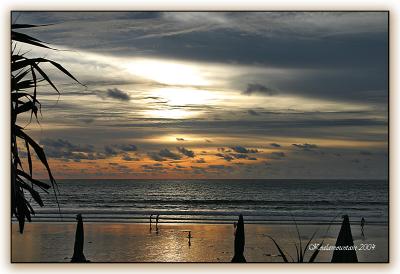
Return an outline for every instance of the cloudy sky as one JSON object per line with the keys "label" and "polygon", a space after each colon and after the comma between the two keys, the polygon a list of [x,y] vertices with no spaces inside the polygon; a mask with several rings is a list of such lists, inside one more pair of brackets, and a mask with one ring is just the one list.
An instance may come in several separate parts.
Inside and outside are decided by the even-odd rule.
{"label": "cloudy sky", "polygon": [[234,12],[230,13],[180,12],[13,12],[12,19],[18,23],[51,24],[26,32],[62,51],[37,50],[25,45],[18,46],[21,51],[29,51],[28,55],[42,56],[60,62],[87,87],[72,82],[45,65],[62,92],[60,97],[45,84],[39,88],[43,115],[38,126],[32,123],[27,127],[45,149],[57,178],[365,178],[387,178],[388,149],[388,17],[386,12],[326,12]]}

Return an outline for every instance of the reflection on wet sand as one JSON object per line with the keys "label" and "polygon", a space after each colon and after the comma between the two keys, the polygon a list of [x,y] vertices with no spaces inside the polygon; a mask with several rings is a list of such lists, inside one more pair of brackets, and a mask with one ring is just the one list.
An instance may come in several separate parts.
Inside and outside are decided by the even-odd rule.
{"label": "reflection on wet sand", "polygon": [[[85,236],[84,253],[92,262],[230,262],[233,257],[234,245],[234,231],[232,225],[220,224],[168,224],[164,223],[160,226],[158,236],[154,230],[149,234],[149,224],[99,223],[84,223]],[[76,225],[72,223],[27,223],[25,234],[19,235],[17,223],[12,226],[12,262],[70,262],[74,243]],[[282,262],[282,258],[277,255],[276,249],[265,235],[270,235],[279,240],[282,245],[291,247],[297,236],[294,227],[290,225],[261,225],[245,224],[246,241],[244,253],[247,262]],[[375,243],[377,247],[374,251],[362,252],[357,253],[360,262],[367,261],[387,261],[387,226],[371,225],[365,228],[365,233],[368,237],[362,238],[359,226],[352,226],[354,243],[358,244],[366,242]],[[306,238],[319,228],[320,232],[325,230],[325,225],[303,225],[299,227],[302,235]],[[340,225],[331,228],[329,233],[324,243],[334,245],[340,229]],[[321,251],[316,260],[330,262],[333,252]],[[191,231],[190,246],[188,242],[188,232],[181,231]],[[317,237],[314,242],[319,242]]]}

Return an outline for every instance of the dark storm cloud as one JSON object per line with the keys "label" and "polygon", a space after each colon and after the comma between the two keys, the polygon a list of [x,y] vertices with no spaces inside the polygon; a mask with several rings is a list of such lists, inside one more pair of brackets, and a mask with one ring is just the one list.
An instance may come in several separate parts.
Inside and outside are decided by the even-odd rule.
{"label": "dark storm cloud", "polygon": [[137,157],[132,157],[128,154],[123,154],[121,159],[125,161],[138,161],[141,159]]}
{"label": "dark storm cloud", "polygon": [[81,118],[83,119],[78,119],[81,121],[85,123],[86,124],[90,124],[94,122],[96,120],[93,118]]}
{"label": "dark storm cloud", "polygon": [[162,164],[158,163],[154,164],[147,164],[141,165],[142,169],[147,172],[155,172],[160,171],[164,169],[165,169]]}
{"label": "dark storm cloud", "polygon": [[[177,132],[189,132],[211,138],[215,137],[214,143],[218,146],[224,145],[219,143],[217,137],[223,132],[227,134],[249,138],[256,137],[260,135],[269,136],[275,136],[274,139],[279,141],[279,136],[285,137],[318,138],[337,138],[351,140],[380,141],[386,140],[387,125],[387,120],[374,118],[353,118],[356,117],[374,117],[369,113],[362,112],[358,113],[327,113],[273,114],[265,115],[265,119],[261,120],[247,120],[243,119],[233,120],[226,120],[198,119],[183,120],[169,119],[157,119],[147,118],[123,120],[115,118],[113,122],[104,124],[96,127],[92,126],[84,129],[80,128],[69,128],[48,132],[48,136],[56,140],[59,136],[63,136],[70,141],[81,142],[77,136],[87,136],[86,144],[92,141],[102,148],[104,144],[109,144],[110,140],[121,139],[121,141],[127,139],[135,139],[140,140],[156,136],[168,134],[172,131]],[[251,143],[241,144],[243,146],[251,146]],[[375,133],[371,134],[371,129],[374,129]],[[113,117],[111,113],[108,117]],[[36,133],[39,138],[40,134]],[[99,121],[95,123],[99,125]]]}
{"label": "dark storm cloud", "polygon": [[311,98],[316,98],[333,99],[345,101],[361,101],[369,103],[386,103],[388,93],[388,89],[387,74],[388,76],[387,64],[377,67],[371,67],[359,69],[354,68],[338,70],[321,70],[305,71],[293,76],[293,78],[289,80],[283,77],[272,80],[277,87],[289,94],[303,96]]}
{"label": "dark storm cloud", "polygon": [[253,116],[257,116],[260,114],[254,110],[250,109],[246,112],[249,112],[247,113]]}
{"label": "dark storm cloud", "polygon": [[214,155],[216,155],[216,156],[221,158],[229,162],[233,160],[234,158],[231,156],[227,154],[218,153]]}
{"label": "dark storm cloud", "polygon": [[[207,133],[207,130],[217,129],[220,133],[222,129],[226,129],[243,128],[248,130],[257,129],[264,129],[267,131],[271,128],[276,128],[297,129],[302,128],[337,127],[350,126],[348,127],[361,126],[369,127],[376,126],[387,126],[387,121],[383,119],[351,118],[337,118],[327,119],[323,117],[320,118],[308,119],[306,113],[302,116],[298,114],[291,115],[287,113],[286,117],[283,115],[271,115],[272,118],[276,118],[276,120],[228,120],[205,120],[195,119],[187,120],[165,119],[156,119],[153,123],[143,122],[120,124],[113,124],[109,126],[118,127],[135,127],[144,128],[149,127],[153,128],[158,126],[161,127],[165,126],[166,121],[171,128],[177,128],[204,129],[204,133]],[[156,122],[159,120],[163,120],[158,123]]]}
{"label": "dark storm cloud", "polygon": [[[329,140],[377,141],[375,145],[383,147],[387,137],[387,92],[388,36],[387,13],[321,13],[283,12],[263,13],[120,13],[42,12],[34,13],[24,12],[20,18],[21,23],[58,23],[55,25],[32,29],[31,35],[83,54],[101,53],[105,60],[87,61],[94,69],[99,65],[99,73],[108,66],[121,65],[105,63],[114,56],[123,57],[124,62],[131,62],[131,58],[163,58],[176,62],[187,61],[212,68],[214,62],[227,68],[226,75],[213,74],[210,80],[221,78],[221,92],[234,91],[247,103],[237,109],[241,116],[227,115],[224,106],[184,105],[169,106],[168,110],[201,111],[208,117],[199,119],[160,119],[140,116],[146,111],[164,107],[169,102],[151,94],[137,94],[150,87],[162,88],[152,83],[136,89],[136,79],[120,79],[111,75],[105,80],[99,76],[90,76],[86,84],[99,85],[98,92],[67,92],[68,100],[80,96],[110,98],[116,100],[98,100],[100,104],[49,102],[45,107],[50,110],[48,117],[51,123],[69,125],[48,130],[50,136],[61,136],[70,141],[70,145],[61,143],[47,146],[49,153],[63,159],[76,161],[103,158],[117,155],[127,161],[137,157],[124,152],[136,151],[109,144],[110,140],[120,143],[124,140],[139,140],[139,145],[148,151],[156,151],[168,145],[162,144],[147,144],[141,140],[172,134],[192,134],[212,139],[216,146],[242,145],[220,153],[235,159],[256,160],[246,147],[253,147],[255,138],[259,141],[272,140],[286,143],[288,138],[295,140],[316,140],[325,138]],[[268,111],[269,106],[248,105],[259,96],[270,96],[277,91],[276,97],[263,99],[277,100],[277,96],[328,100],[334,106],[344,102],[343,108],[329,114],[318,111],[319,105],[315,102],[315,112],[302,113],[311,106],[300,106],[282,106],[278,111]],[[85,146],[73,145],[83,139],[101,149],[108,143],[109,153],[83,151]],[[150,152],[149,157],[157,161],[176,160],[167,156],[171,153],[183,158],[181,154],[167,150],[170,153]],[[138,104],[137,112],[130,108],[122,109],[116,106],[129,100],[133,103],[138,99],[146,102],[145,108]],[[314,151],[315,156],[321,151],[317,148],[310,148],[300,143],[293,145],[299,158],[302,151]],[[373,151],[373,155],[360,152],[361,147],[356,147],[352,157],[377,158],[381,150]],[[331,176],[347,176],[350,172],[347,167],[338,168],[334,163]],[[310,172],[315,175],[320,169],[304,165],[302,172]],[[220,139],[220,135],[236,138],[233,142]],[[386,161],[376,161],[378,167],[384,167]],[[282,174],[289,177],[288,168],[282,168]],[[351,113],[342,109],[364,109]],[[266,153],[267,157],[279,157],[279,155]],[[240,92],[247,93],[252,97],[240,96]],[[229,72],[231,68],[235,70],[230,80]],[[275,145],[270,144],[269,148],[279,148],[280,144]],[[209,150],[208,156],[213,154],[211,148],[200,148]],[[112,87],[112,94],[108,94],[107,87]],[[332,167],[329,163],[321,161],[325,166]],[[270,161],[277,165],[284,161]],[[71,58],[66,53],[65,60]],[[86,78],[86,70],[81,76]],[[344,152],[331,150],[339,154]]]}
{"label": "dark storm cloud", "polygon": [[167,160],[162,157],[157,153],[153,152],[149,152],[148,155],[152,160],[157,161],[164,161]]}
{"label": "dark storm cloud", "polygon": [[278,160],[287,156],[286,155],[284,152],[273,152],[267,155],[268,160],[269,159],[273,159]]}
{"label": "dark storm cloud", "polygon": [[191,158],[195,157],[195,153],[191,150],[187,149],[183,147],[177,147],[177,150],[182,154],[188,157],[192,157]]}
{"label": "dark storm cloud", "polygon": [[107,93],[107,97],[120,100],[123,101],[129,101],[130,99],[130,98],[129,94],[123,91],[116,88],[112,88],[114,89],[108,89],[106,95]]}
{"label": "dark storm cloud", "polygon": [[195,166],[191,166],[190,168],[192,169],[195,174],[205,174],[206,172],[206,170],[204,168]]}
{"label": "dark storm cloud", "polygon": [[137,151],[138,150],[136,145],[132,144],[118,144],[120,145],[115,145],[115,147],[122,151],[129,152]]}
{"label": "dark storm cloud", "polygon": [[[216,107],[208,105],[200,104],[186,104],[184,105],[170,105],[171,109],[182,109],[190,111],[193,111],[212,110],[216,109]],[[163,103],[163,104],[168,102],[160,102]],[[172,86],[173,88],[173,85]]]}
{"label": "dark storm cloud", "polygon": [[[151,49],[152,53],[156,56],[224,62],[230,61],[251,64],[255,63],[262,64],[297,67],[306,65],[310,67],[353,65],[360,67],[366,64],[385,62],[374,53],[380,53],[377,49],[385,49],[387,33],[387,12],[345,12],[341,13],[307,12],[223,13],[149,13],[144,17],[137,12],[125,13],[87,13],[83,12],[65,13],[44,12],[38,13],[23,12],[19,20],[24,23],[57,23],[59,24],[35,30],[48,42],[62,41],[67,45],[71,42],[75,47],[99,49],[117,54],[131,54],[135,48],[142,49]],[[114,51],[115,46],[124,50]],[[106,37],[109,43],[101,43]],[[239,34],[246,34],[245,39]],[[137,37],[148,37],[142,40]],[[162,42],[162,47],[156,45]],[[76,39],[83,37],[87,39]]]}
{"label": "dark storm cloud", "polygon": [[256,149],[248,149],[242,146],[235,146],[233,147],[229,147],[233,150],[238,153],[257,153],[260,152]]}
{"label": "dark storm cloud", "polygon": [[113,156],[118,154],[118,151],[113,148],[112,146],[106,145],[105,147],[104,145],[104,150],[105,154],[109,156]]}
{"label": "dark storm cloud", "polygon": [[113,145],[105,145],[104,147],[104,151],[107,156],[114,156],[120,154],[128,155],[125,153],[128,152],[132,152],[137,151],[137,146],[132,144],[117,144]]}
{"label": "dark storm cloud", "polygon": [[237,154],[233,153],[229,154],[232,155],[234,158],[239,159],[246,159],[250,157],[246,154],[239,153]]}
{"label": "dark storm cloud", "polygon": [[158,154],[162,157],[168,158],[172,159],[177,160],[181,159],[181,156],[177,154],[172,152],[166,148],[165,148],[161,150],[160,150]]}
{"label": "dark storm cloud", "polygon": [[93,148],[94,149],[92,145],[88,145],[82,146],[73,144],[67,140],[61,139],[54,139],[46,138],[40,140],[40,144],[43,146],[48,147],[58,148],[67,149],[73,151],[89,152],[93,152]]}
{"label": "dark storm cloud", "polygon": [[[78,12],[68,13],[42,12],[38,13],[22,12],[20,19],[24,23],[56,23],[58,24],[32,30],[38,37],[46,41],[75,48],[128,57],[134,55],[186,60],[263,66],[269,68],[298,69],[296,73],[289,75],[250,75],[246,73],[238,78],[234,87],[249,95],[253,93],[272,95],[277,89],[283,94],[287,93],[316,98],[326,98],[345,101],[364,101],[385,103],[387,98],[388,32],[388,12],[259,12],[227,13],[176,13],[172,12],[158,13],[127,12],[121,13],[92,13]],[[120,100],[129,100],[126,94],[116,93],[113,98]],[[268,85],[258,81],[268,79]]]}
{"label": "dark storm cloud", "polygon": [[[313,115],[314,119],[305,114],[303,115],[298,114],[282,115],[271,115],[267,119],[259,120],[201,120],[197,119],[185,120],[164,120],[158,123],[153,121],[152,123],[143,122],[120,124],[111,124],[112,127],[137,129],[134,131],[139,133],[145,130],[144,128],[160,129],[165,128],[167,124],[169,128],[182,131],[189,130],[193,133],[200,134],[220,134],[222,131],[230,134],[267,134],[273,136],[314,137],[312,138],[321,137],[333,138],[336,136],[343,138],[343,135],[350,139],[356,138],[360,140],[382,140],[385,128],[387,128],[387,121],[380,119],[347,119],[337,118],[341,115],[325,114],[321,113],[319,116]],[[376,128],[383,129],[382,134],[366,134],[361,131],[351,132],[354,127],[361,129]],[[333,130],[337,127],[341,127],[340,131]]]}
{"label": "dark storm cloud", "polygon": [[305,151],[309,151],[319,148],[316,144],[311,144],[306,143],[302,144],[293,144],[291,145],[297,148]]}
{"label": "dark storm cloud", "polygon": [[165,161],[169,159],[178,160],[180,160],[182,157],[180,155],[173,152],[166,148],[165,148],[163,149],[162,149],[158,152],[149,152],[148,155],[150,158],[156,161]]}
{"label": "dark storm cloud", "polygon": [[230,166],[220,165],[209,165],[208,167],[209,169],[222,170],[231,170],[234,169]]}
{"label": "dark storm cloud", "polygon": [[281,145],[276,143],[270,143],[269,146],[274,148],[278,148],[282,146]]}
{"label": "dark storm cloud", "polygon": [[374,154],[373,153],[369,151],[360,151],[360,154],[365,156],[369,156]]}
{"label": "dark storm cloud", "polygon": [[246,90],[243,91],[242,94],[249,95],[250,95],[254,93],[261,93],[265,95],[272,96],[276,94],[277,94],[276,90],[265,86],[260,84],[255,83],[253,84],[248,84]]}
{"label": "dark storm cloud", "polygon": [[94,22],[98,22],[114,20],[131,19],[153,19],[161,16],[163,14],[159,12],[143,12],[139,11],[135,12],[103,12],[105,11],[98,12],[94,11],[88,12],[82,12],[78,11],[70,12],[39,12],[35,11],[19,12],[15,11],[11,13],[14,21],[17,17],[19,21],[23,21],[29,18],[35,24],[60,24],[68,22],[80,22],[85,21]]}
{"label": "dark storm cloud", "polygon": [[194,162],[199,163],[205,163],[207,162],[203,159],[205,158],[202,158],[198,159]]}
{"label": "dark storm cloud", "polygon": [[93,145],[76,145],[67,140],[61,139],[56,139],[47,138],[40,140],[40,145],[42,145],[47,156],[51,158],[55,158],[60,159],[64,161],[71,161],[80,162],[80,160],[91,160],[104,159],[109,155],[99,152],[95,152]]}

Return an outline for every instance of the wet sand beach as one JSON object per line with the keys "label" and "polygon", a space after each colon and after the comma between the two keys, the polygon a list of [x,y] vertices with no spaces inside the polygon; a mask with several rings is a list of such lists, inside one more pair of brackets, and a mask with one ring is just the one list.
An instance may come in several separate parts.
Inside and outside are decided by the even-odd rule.
{"label": "wet sand beach", "polygon": [[[233,256],[234,234],[233,225],[221,224],[160,224],[157,234],[154,224],[151,233],[148,224],[116,223],[84,223],[85,238],[84,251],[86,258],[93,262],[230,262]],[[12,262],[70,262],[73,252],[76,223],[28,223],[24,234],[19,234],[17,224],[12,224]],[[293,258],[297,257],[294,242],[298,242],[296,230],[294,225],[264,224],[245,224],[245,231],[246,241],[244,255],[248,262],[283,262],[273,243],[266,235],[271,235]],[[357,251],[358,262],[388,262],[388,229],[386,225],[377,225],[366,225],[364,232],[366,237],[362,237],[359,224],[351,226],[355,246],[360,246],[364,244],[375,244],[374,250]],[[311,243],[319,244],[327,228],[328,224],[299,224],[303,248],[314,232],[318,230],[317,236]],[[340,226],[336,224],[331,226],[327,235],[324,239],[324,246],[329,245],[334,246]],[[321,250],[317,257],[316,262],[330,262],[332,251]],[[188,231],[191,231],[190,247],[188,241]],[[311,255],[312,251],[307,251],[306,260]]]}

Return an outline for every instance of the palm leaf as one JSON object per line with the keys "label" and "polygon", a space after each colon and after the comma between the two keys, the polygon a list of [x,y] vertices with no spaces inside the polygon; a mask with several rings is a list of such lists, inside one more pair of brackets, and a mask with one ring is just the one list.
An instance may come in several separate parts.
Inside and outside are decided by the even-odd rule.
{"label": "palm leaf", "polygon": [[36,71],[38,71],[45,80],[59,93],[58,89],[56,87],[46,73],[40,68],[38,64],[41,63],[50,63],[70,78],[77,82],[78,83],[84,86],[84,85],[75,78],[71,73],[58,63],[44,58],[37,58],[31,59],[25,58],[23,59],[12,63],[11,69],[12,71],[16,71],[29,66],[33,67]]}
{"label": "palm leaf", "polygon": [[[27,74],[30,70],[28,69],[15,76],[12,76],[12,86],[14,83],[14,85],[23,79]],[[12,88],[12,90],[17,90],[13,88]]]}
{"label": "palm leaf", "polygon": [[37,90],[37,80],[35,72],[33,66],[31,66],[31,71],[32,79],[34,83],[34,87],[33,98],[34,102],[38,100],[36,100]]}
{"label": "palm leaf", "polygon": [[39,187],[44,191],[47,193],[49,192],[46,190],[50,188],[50,185],[47,184],[38,180],[34,179],[29,175],[23,171],[21,170],[17,170],[17,175],[24,177],[26,179],[35,185]]}
{"label": "palm leaf", "polygon": [[25,57],[22,56],[18,54],[13,54],[11,57],[11,61],[12,63],[25,58]]}
{"label": "palm leaf", "polygon": [[[11,150],[12,154],[11,163],[11,214],[17,218],[19,225],[20,232],[23,233],[25,220],[31,221],[31,214],[35,214],[30,202],[25,197],[25,193],[30,195],[36,203],[42,206],[44,205],[40,194],[34,187],[39,187],[41,191],[48,193],[48,188],[53,187],[55,197],[59,212],[61,213],[57,195],[58,190],[56,182],[53,176],[44,151],[17,123],[17,118],[19,114],[31,111],[31,120],[34,114],[38,123],[37,111],[41,109],[41,105],[37,97],[37,88],[39,82],[45,81],[55,90],[59,93],[58,89],[46,72],[39,65],[43,63],[48,63],[76,82],[82,85],[68,70],[58,63],[48,59],[42,58],[26,58],[26,53],[22,54],[17,49],[17,43],[24,43],[32,46],[55,50],[42,41],[29,35],[15,31],[17,29],[26,29],[48,25],[12,24],[11,29],[12,50],[11,51]],[[44,166],[48,174],[50,183],[48,184],[40,181],[33,178],[32,154],[33,152]],[[24,141],[26,146],[29,170],[29,174],[24,171],[19,154],[17,139],[19,138]]]}
{"label": "palm leaf", "polygon": [[29,147],[29,143],[25,140],[25,144],[27,149],[28,162],[30,175],[32,178],[32,172],[33,174],[32,167],[32,163],[30,151]]}
{"label": "palm leaf", "polygon": [[[16,202],[17,212],[16,216],[18,220],[20,233],[22,233],[24,229],[25,219],[25,218],[29,221],[31,221],[31,213],[30,209],[31,209],[34,214],[34,210],[30,207],[29,203],[25,198],[22,190],[18,190],[16,193]],[[30,208],[28,208],[29,205]]]}
{"label": "palm leaf", "polygon": [[11,39],[14,41],[16,41],[28,44],[35,46],[41,47],[43,48],[52,49],[51,47],[44,45],[42,41],[39,40],[28,35],[13,31],[11,33]]}
{"label": "palm leaf", "polygon": [[22,188],[28,190],[33,198],[42,208],[44,205],[39,193],[30,186],[24,182],[22,181],[19,182],[19,183]]}
{"label": "palm leaf", "polygon": [[39,25],[25,24],[12,24],[11,27],[11,29],[16,29],[27,28],[31,28],[40,27],[54,25],[52,24],[43,24]]}
{"label": "palm leaf", "polygon": [[38,110],[36,106],[32,101],[29,101],[25,103],[20,106],[16,109],[17,113],[18,114],[29,111],[31,111],[35,113],[38,111],[36,110]]}
{"label": "palm leaf", "polygon": [[31,80],[23,80],[25,81],[14,82],[12,85],[12,89],[18,91],[28,89],[34,87],[34,82]]}
{"label": "palm leaf", "polygon": [[43,150],[31,137],[24,133],[21,127],[17,126],[16,127],[16,136],[21,137],[19,138],[23,139],[29,143],[29,144],[34,150],[39,159],[45,167],[48,173],[49,178],[52,185],[54,188],[55,180],[51,172],[50,168],[48,164],[47,159]]}

